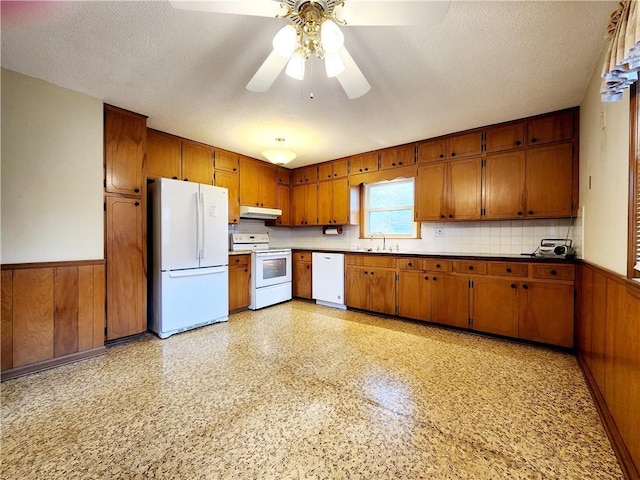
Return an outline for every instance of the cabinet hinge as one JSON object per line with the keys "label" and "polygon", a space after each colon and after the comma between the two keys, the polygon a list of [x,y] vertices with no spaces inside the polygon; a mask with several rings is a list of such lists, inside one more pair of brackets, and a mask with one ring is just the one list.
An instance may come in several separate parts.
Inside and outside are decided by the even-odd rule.
{"label": "cabinet hinge", "polygon": [[107,328],[105,325],[104,332],[105,338],[107,335]]}
{"label": "cabinet hinge", "polygon": [[106,203],[107,202],[103,203],[103,208],[106,213]]}
{"label": "cabinet hinge", "polygon": [[486,159],[483,159],[481,162],[481,166],[484,167],[486,167]]}
{"label": "cabinet hinge", "polygon": [[473,320],[470,316],[468,319],[468,324],[469,328],[472,328],[473,324]]}
{"label": "cabinet hinge", "polygon": [[474,283],[473,280],[469,280],[468,282],[468,286],[469,288],[473,288],[474,287]]}
{"label": "cabinet hinge", "polygon": [[105,189],[106,187],[106,179],[103,179],[103,185]]}
{"label": "cabinet hinge", "polygon": [[398,315],[399,313],[399,308],[397,305],[395,308],[395,314]]}
{"label": "cabinet hinge", "polygon": [[396,273],[395,278],[396,281],[400,280],[399,279],[399,274]]}

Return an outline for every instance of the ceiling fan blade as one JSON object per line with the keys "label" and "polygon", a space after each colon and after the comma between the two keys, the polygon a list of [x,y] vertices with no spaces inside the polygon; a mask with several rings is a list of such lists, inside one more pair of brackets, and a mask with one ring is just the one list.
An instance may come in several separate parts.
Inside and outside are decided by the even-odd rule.
{"label": "ceiling fan blade", "polygon": [[411,0],[398,1],[382,0],[349,0],[344,2],[343,6],[336,8],[337,17],[345,21],[348,26],[387,26],[410,25],[434,25],[442,21],[448,12],[450,1],[446,0],[431,1]]}
{"label": "ceiling fan blade", "polygon": [[355,99],[361,97],[369,91],[371,87],[361,71],[351,56],[343,46],[338,52],[345,66],[344,70],[341,74],[337,75],[339,81],[349,99]]}
{"label": "ceiling fan blade", "polygon": [[276,79],[288,62],[289,58],[282,57],[274,50],[268,56],[249,82],[246,87],[248,90],[259,93],[268,91]]}
{"label": "ceiling fan blade", "polygon": [[280,3],[274,1],[256,0],[217,0],[201,1],[179,0],[173,0],[169,2],[176,9],[232,14],[258,16],[275,18],[279,14],[283,13]]}

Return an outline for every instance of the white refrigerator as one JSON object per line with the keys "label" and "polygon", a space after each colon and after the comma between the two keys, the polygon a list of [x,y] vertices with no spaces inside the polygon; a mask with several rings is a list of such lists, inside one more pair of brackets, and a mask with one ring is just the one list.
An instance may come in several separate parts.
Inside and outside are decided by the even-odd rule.
{"label": "white refrigerator", "polygon": [[228,189],[219,187],[170,179],[160,179],[149,185],[148,196],[151,211],[152,251],[151,285],[148,328],[161,338],[165,338],[175,333],[228,319]]}

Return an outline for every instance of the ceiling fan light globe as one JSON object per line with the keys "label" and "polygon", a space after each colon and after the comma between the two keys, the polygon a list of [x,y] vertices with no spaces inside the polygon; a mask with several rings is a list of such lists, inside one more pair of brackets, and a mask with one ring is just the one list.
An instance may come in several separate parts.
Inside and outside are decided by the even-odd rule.
{"label": "ceiling fan light globe", "polygon": [[286,75],[292,78],[299,80],[303,80],[305,71],[305,58],[301,51],[296,51],[291,57],[288,63],[285,71]]}
{"label": "ceiling fan light globe", "polygon": [[262,152],[262,154],[266,159],[275,164],[279,165],[283,165],[288,163],[295,159],[298,156],[292,151],[280,148],[275,148],[273,149],[267,149]]}
{"label": "ceiling fan light globe", "polygon": [[327,77],[332,78],[340,74],[345,70],[345,66],[343,61],[341,57],[336,53],[334,53],[325,55],[325,68]]}
{"label": "ceiling fan light globe", "polygon": [[278,31],[274,37],[272,42],[273,48],[282,58],[290,58],[296,49],[297,47],[297,33],[295,29],[292,25],[287,25]]}
{"label": "ceiling fan light globe", "polygon": [[322,47],[326,54],[330,54],[338,52],[344,46],[344,35],[336,23],[329,19],[327,19],[322,23],[321,32],[321,37]]}

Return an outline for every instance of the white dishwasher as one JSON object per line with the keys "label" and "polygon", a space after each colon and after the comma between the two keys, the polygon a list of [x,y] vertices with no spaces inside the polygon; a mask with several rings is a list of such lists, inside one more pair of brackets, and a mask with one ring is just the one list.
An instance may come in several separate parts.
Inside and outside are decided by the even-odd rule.
{"label": "white dishwasher", "polygon": [[312,252],[312,297],[318,304],[341,309],[346,309],[344,294],[344,254],[340,253],[328,253]]}

